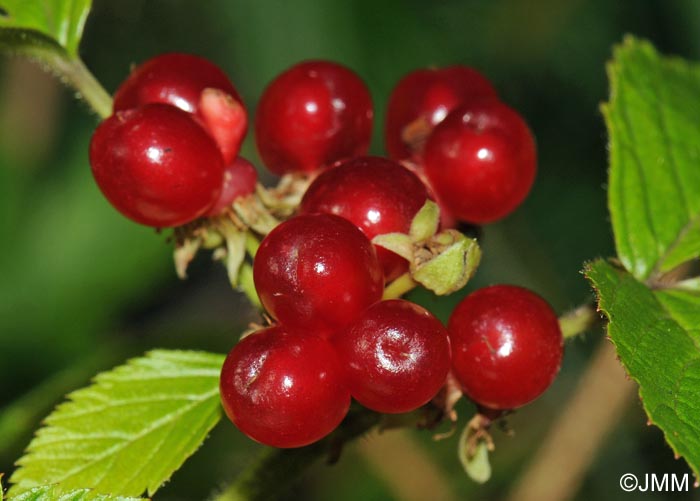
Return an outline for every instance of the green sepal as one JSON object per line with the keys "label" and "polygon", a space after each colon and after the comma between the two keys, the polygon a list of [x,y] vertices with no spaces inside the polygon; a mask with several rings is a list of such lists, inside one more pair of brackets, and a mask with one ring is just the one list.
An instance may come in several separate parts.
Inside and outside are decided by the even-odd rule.
{"label": "green sepal", "polygon": [[456,291],[465,286],[478,267],[481,257],[481,251],[477,242],[454,230],[448,230],[436,236],[434,242],[446,246],[425,262],[411,262],[411,271],[413,279],[428,289],[439,295],[445,295]]}
{"label": "green sepal", "polygon": [[202,244],[202,239],[197,237],[193,237],[191,238],[187,238],[175,246],[173,253],[173,258],[177,275],[181,279],[187,279],[187,268],[196,255]]}
{"label": "green sepal", "polygon": [[413,242],[421,242],[427,240],[437,233],[440,221],[440,211],[438,205],[431,200],[427,200],[423,206],[414,217],[411,224],[409,233],[410,237]]}
{"label": "green sepal", "polygon": [[489,445],[487,441],[483,439],[477,439],[476,445],[473,444],[474,438],[474,428],[467,424],[460,436],[458,443],[458,457],[466,473],[471,479],[480,484],[487,482],[490,478],[492,472],[489,460]]}
{"label": "green sepal", "polygon": [[395,253],[407,260],[409,263],[413,262],[414,252],[414,245],[410,236],[402,233],[388,233],[390,234],[378,235],[372,239],[372,244],[382,247]]}

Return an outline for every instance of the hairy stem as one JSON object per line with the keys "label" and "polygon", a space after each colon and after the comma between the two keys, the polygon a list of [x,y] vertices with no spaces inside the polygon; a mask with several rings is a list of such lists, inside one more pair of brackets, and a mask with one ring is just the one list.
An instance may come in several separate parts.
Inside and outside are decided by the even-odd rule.
{"label": "hairy stem", "polygon": [[564,338],[567,339],[584,333],[591,330],[601,322],[601,318],[592,304],[586,303],[566,313],[559,318],[560,327]]}
{"label": "hairy stem", "polygon": [[110,95],[98,81],[79,58],[67,58],[56,56],[41,59],[50,66],[50,68],[58,74],[64,82],[74,88],[85,101],[100,118],[105,119],[111,115],[113,102]]}
{"label": "hairy stem", "polygon": [[602,340],[571,397],[557,417],[530,464],[521,475],[508,497],[509,501],[561,500],[574,498],[590,465],[606,443],[606,439],[622,417],[627,407],[635,401],[636,385],[626,377],[624,370],[616,358],[615,350],[611,343]]}
{"label": "hairy stem", "polygon": [[379,423],[380,414],[358,407],[352,409],[341,425],[328,437],[314,444],[299,449],[283,449],[265,448],[259,457],[246,468],[230,486],[213,497],[211,501],[249,501],[274,499],[298,479],[304,470],[324,456],[331,460],[336,458],[344,443],[365,433]]}

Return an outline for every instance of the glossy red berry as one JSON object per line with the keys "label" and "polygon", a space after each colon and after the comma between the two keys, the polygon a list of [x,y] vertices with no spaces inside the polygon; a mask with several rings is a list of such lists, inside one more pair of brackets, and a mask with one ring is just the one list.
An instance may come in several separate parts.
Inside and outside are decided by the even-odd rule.
{"label": "glossy red berry", "polygon": [[266,166],[274,173],[279,175],[292,172],[311,172],[341,160],[365,154],[369,146],[373,116],[371,98],[367,87],[355,73],[341,65],[325,61],[307,61],[295,65],[280,75],[265,89],[257,108],[255,126],[256,140],[259,152]]}
{"label": "glossy red berry", "polygon": [[118,111],[137,107],[150,103],[163,103],[172,105],[190,113],[197,113],[202,91],[207,88],[219,89],[240,102],[240,96],[223,71],[206,59],[194,55],[179,53],[167,53],[152,58],[135,67],[128,77],[119,87],[114,96],[114,110]]}
{"label": "glossy red berry", "polygon": [[452,66],[439,69],[420,69],[412,72],[403,77],[392,91],[388,104],[385,128],[385,141],[389,156],[397,160],[403,160],[420,154],[424,141],[432,129],[446,117],[448,113],[458,105],[485,98],[497,98],[496,91],[488,80],[475,70],[464,66]]}
{"label": "glossy red berry", "polygon": [[500,102],[486,101],[459,107],[452,111],[445,120],[434,129],[426,144],[424,155],[425,171],[434,189],[447,207],[458,219],[473,223],[488,223],[502,218],[509,214],[521,204],[531,189],[536,173],[536,152],[534,139],[528,127],[519,114]]}
{"label": "glossy red berry", "polygon": [[440,211],[440,225],[442,229],[447,229],[456,228],[458,221],[441,200],[436,192],[433,188],[426,174],[422,163],[417,163],[410,161],[405,161],[400,164],[412,172],[419,178],[426,188],[429,198],[435,202],[438,206]]}
{"label": "glossy red berry", "polygon": [[452,313],[448,326],[452,349],[453,373],[467,395],[481,406],[496,409],[511,409],[519,407],[535,399],[549,387],[559,370],[563,353],[563,340],[557,317],[546,301],[536,294],[526,289],[508,285],[497,285],[478,290],[465,298]]}
{"label": "glossy red berry", "polygon": [[241,340],[228,355],[223,366],[220,379],[220,392],[224,410],[233,423],[250,438],[267,445],[281,448],[300,447],[317,441],[335,429],[347,413],[350,403],[350,395],[345,383],[345,378],[334,349],[328,341],[307,332],[294,332],[280,324],[254,333]]}
{"label": "glossy red berry", "polygon": [[[305,194],[301,204],[301,212],[306,213],[326,213],[339,215],[357,225],[370,240],[377,235],[395,232],[408,233],[413,218],[429,197],[426,188],[417,176],[400,165],[390,160],[377,157],[360,157],[343,163],[324,172],[314,180]],[[377,246],[377,254],[384,271],[385,278],[388,282],[408,269],[407,261],[394,253]]]}
{"label": "glossy red berry", "polygon": [[[172,105],[197,116],[216,140],[227,163],[233,160],[237,153],[247,128],[247,116],[240,97],[233,85],[223,71],[208,60],[194,55],[179,53],[167,53],[150,59],[135,68],[117,90],[114,97],[114,112],[134,108],[150,103],[162,103]],[[222,122],[228,124],[226,128],[221,127]],[[208,95],[204,93],[206,89],[210,90]]]}
{"label": "glossy red berry", "polygon": [[447,330],[432,314],[420,306],[404,300],[387,300],[374,304],[346,329],[338,332],[332,339],[346,371],[351,394],[361,404],[373,410],[386,413],[398,413],[411,411],[430,401],[444,384],[450,368],[450,349]]}
{"label": "glossy red berry", "polygon": [[383,291],[383,280],[382,271],[371,242],[349,221],[334,215],[319,214],[297,216],[277,226],[262,242],[254,260],[254,280],[257,292],[266,310],[281,323],[313,331],[331,331],[350,323],[369,306],[380,299]]}
{"label": "glossy red berry", "polygon": [[94,176],[100,189],[113,206],[127,217],[141,224],[157,227],[167,227],[181,225],[203,215],[219,197],[223,178],[223,160],[214,142],[204,129],[193,120],[189,114],[174,107],[162,104],[150,104],[142,107],[117,113],[101,123],[94,133],[90,145],[90,162]]}
{"label": "glossy red berry", "polygon": [[208,211],[206,216],[215,216],[221,213],[225,209],[231,206],[235,199],[244,196],[248,195],[254,192],[258,178],[257,172],[254,166],[248,161],[241,157],[236,157],[233,162],[224,169],[221,193],[218,199]]}

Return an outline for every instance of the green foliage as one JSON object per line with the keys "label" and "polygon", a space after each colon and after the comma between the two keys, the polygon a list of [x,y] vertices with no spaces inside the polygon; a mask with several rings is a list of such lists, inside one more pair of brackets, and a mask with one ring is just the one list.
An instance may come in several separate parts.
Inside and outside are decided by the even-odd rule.
{"label": "green foliage", "polygon": [[0,46],[4,45],[11,49],[25,50],[44,49],[65,50],[69,56],[76,57],[85,22],[91,7],[91,0],[0,0],[0,7],[4,10],[6,15],[0,16]]}
{"label": "green foliage", "polygon": [[627,372],[640,386],[640,396],[650,420],[661,428],[674,451],[685,458],[697,475],[700,471],[700,305],[699,292],[683,290],[677,279],[665,274],[700,255],[700,168],[700,67],[681,60],[661,57],[649,43],[628,38],[615,52],[614,61],[608,66],[612,97],[604,108],[610,141],[610,167],[609,204],[618,256],[625,270],[601,260],[589,265],[586,272],[598,293],[599,307],[609,319],[608,333]]}
{"label": "green foliage", "polygon": [[98,493],[136,497],[146,491],[152,495],[200,445],[221,416],[218,387],[219,375],[224,356],[198,352],[157,350],[97,376],[93,385],[69,394],[69,401],[58,406],[30,444],[26,455],[18,461],[19,468],[10,479],[14,485],[10,493],[15,495],[37,486],[57,483],[63,491],[88,487]]}
{"label": "green foliage", "polygon": [[137,501],[144,498],[122,497],[116,497],[108,495],[98,494],[92,492],[88,489],[81,489],[63,493],[54,486],[37,487],[16,496],[11,497],[8,501]]}
{"label": "green foliage", "polygon": [[700,254],[700,119],[700,66],[691,65],[680,59],[662,58],[649,43],[628,38],[615,52],[615,57],[608,69],[611,87],[610,101],[604,108],[610,139],[610,165],[609,204],[618,256],[628,270],[638,279],[645,280],[663,273]]}
{"label": "green foliage", "polygon": [[599,306],[609,319],[608,333],[616,347],[618,355],[629,374],[640,386],[640,396],[645,409],[651,420],[663,430],[667,441],[676,453],[684,457],[697,475],[700,471],[700,348],[700,293],[676,290],[653,291],[625,271],[614,267],[605,261],[600,260],[589,265],[586,273],[598,292]]}

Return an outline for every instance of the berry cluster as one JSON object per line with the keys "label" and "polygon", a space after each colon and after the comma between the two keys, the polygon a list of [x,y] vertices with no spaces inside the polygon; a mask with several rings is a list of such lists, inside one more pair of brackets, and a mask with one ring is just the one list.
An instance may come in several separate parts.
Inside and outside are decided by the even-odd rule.
{"label": "berry cluster", "polygon": [[441,69],[429,69],[414,71],[403,78],[394,89],[389,101],[385,133],[387,149],[393,159],[414,162],[416,171],[426,177],[442,207],[459,220],[481,224],[495,221],[508,215],[525,199],[533,184],[536,171],[536,153],[534,139],[527,125],[519,114],[498,100],[496,92],[488,80],[473,69],[461,66],[454,66]]}
{"label": "berry cluster", "polygon": [[381,300],[384,281],[381,267],[372,244],[354,224],[338,216],[327,214],[303,214],[282,223],[263,240],[253,265],[255,285],[263,305],[277,322],[275,326],[249,335],[232,350],[224,364],[221,380],[222,401],[227,414],[242,431],[258,441],[279,447],[293,447],[305,445],[326,435],[338,425],[348,410],[351,396],[370,409],[390,413],[410,411],[428,402],[441,388],[449,371],[450,353],[447,331],[439,321],[423,308],[404,300]]}
{"label": "berry cluster", "polygon": [[238,196],[252,192],[257,181],[257,172],[249,162],[236,156],[247,129],[247,113],[236,90],[223,72],[207,60],[191,55],[172,53],[155,57],[136,68],[117,90],[114,100],[114,114],[103,122],[94,133],[90,147],[90,161],[97,184],[113,206],[127,217],[139,223],[156,227],[180,226],[202,216],[214,216]]}
{"label": "berry cluster", "polygon": [[[283,72],[264,90],[255,115],[255,139],[261,159],[272,173],[305,180],[291,211],[276,214],[257,184],[256,168],[237,154],[247,129],[247,115],[238,93],[222,71],[202,58],[169,53],[150,60],[135,69],[115,94],[114,114],[98,127],[91,142],[90,160],[97,183],[109,201],[128,218],[155,227],[180,226],[193,221],[229,220],[229,229],[222,230],[229,243],[250,232],[265,236],[255,254],[252,272],[256,293],[273,323],[246,336],[230,351],[221,372],[220,389],[224,410],[237,427],[253,439],[277,447],[301,447],[326,436],[344,419],[352,398],[369,409],[384,413],[405,413],[431,402],[452,373],[465,393],[483,408],[502,410],[517,408],[536,398],[549,386],[559,369],[563,347],[557,318],[546,302],[530,291],[512,286],[492,286],[465,297],[452,314],[447,329],[426,309],[402,299],[385,299],[384,285],[403,275],[418,280],[416,265],[460,244],[451,227],[456,219],[472,223],[491,222],[508,215],[524,200],[535,178],[536,162],[534,139],[520,115],[499,101],[492,85],[475,70],[461,66],[416,71],[401,79],[389,98],[385,136],[390,158],[367,156],[374,117],[369,89],[356,74],[341,65],[325,61],[305,61]],[[441,225],[416,223],[431,199],[441,207]],[[376,236],[398,235],[400,245],[391,249],[371,243]],[[241,213],[230,208],[247,195],[254,201]],[[226,250],[239,267],[243,258],[233,244]]]}

